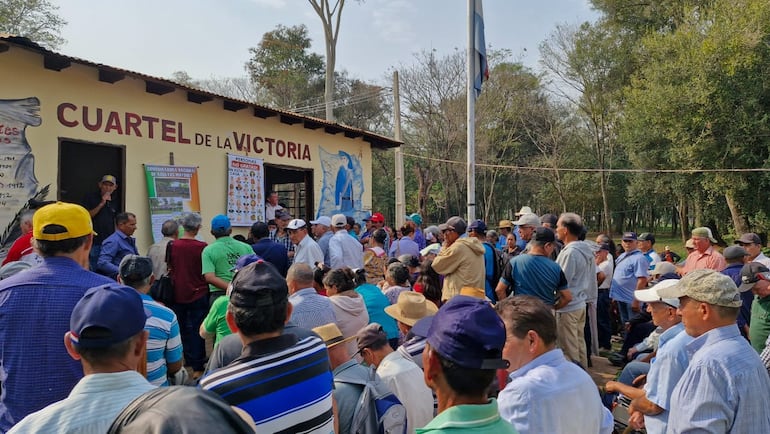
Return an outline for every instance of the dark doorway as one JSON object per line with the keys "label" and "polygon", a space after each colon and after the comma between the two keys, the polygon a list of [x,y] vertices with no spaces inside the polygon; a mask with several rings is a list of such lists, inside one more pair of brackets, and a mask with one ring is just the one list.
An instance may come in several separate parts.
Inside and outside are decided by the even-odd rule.
{"label": "dark doorway", "polygon": [[268,164],[264,164],[265,176],[265,187],[266,195],[271,191],[277,191],[280,204],[289,211],[294,218],[300,218],[307,221],[314,218],[313,172],[311,169],[301,169]]}
{"label": "dark doorway", "polygon": [[58,199],[65,202],[81,203],[85,195],[97,189],[97,185],[103,175],[110,174],[116,177],[118,182],[118,190],[112,195],[118,210],[123,210],[125,201],[125,147],[116,145],[89,143],[60,139],[59,148],[59,160]]}

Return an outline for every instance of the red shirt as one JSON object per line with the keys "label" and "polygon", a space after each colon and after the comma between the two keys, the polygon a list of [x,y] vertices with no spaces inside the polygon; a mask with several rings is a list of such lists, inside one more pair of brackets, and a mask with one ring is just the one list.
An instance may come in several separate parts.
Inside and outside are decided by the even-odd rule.
{"label": "red shirt", "polygon": [[201,255],[203,250],[207,244],[198,240],[181,238],[172,242],[170,264],[171,272],[170,272],[174,285],[175,302],[182,304],[190,303],[208,295],[209,288],[202,274],[202,262]]}

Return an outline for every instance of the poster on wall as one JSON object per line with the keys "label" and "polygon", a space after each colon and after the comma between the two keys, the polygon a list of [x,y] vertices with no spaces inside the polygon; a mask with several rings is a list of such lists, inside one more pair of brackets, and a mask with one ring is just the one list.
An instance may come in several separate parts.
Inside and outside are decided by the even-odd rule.
{"label": "poster on wall", "polygon": [[200,213],[200,206],[197,168],[188,166],[154,165],[145,165],[145,171],[147,183],[152,232],[154,243],[162,239],[161,228],[164,221],[177,217],[184,212],[191,212]]}
{"label": "poster on wall", "polygon": [[228,168],[227,215],[233,226],[250,226],[257,221],[264,221],[265,204],[264,191],[264,175],[263,160],[239,155],[228,154]]}

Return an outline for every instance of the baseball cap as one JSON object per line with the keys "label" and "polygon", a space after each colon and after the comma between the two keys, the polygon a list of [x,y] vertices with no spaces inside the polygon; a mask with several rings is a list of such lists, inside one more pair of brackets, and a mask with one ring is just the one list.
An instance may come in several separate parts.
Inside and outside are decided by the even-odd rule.
{"label": "baseball cap", "polygon": [[152,261],[149,257],[129,254],[122,259],[119,265],[119,275],[124,282],[139,282],[150,276],[153,272],[153,266]]}
{"label": "baseball cap", "polygon": [[287,229],[294,230],[306,227],[306,222],[302,219],[293,219],[288,223],[287,228]]}
{"label": "baseball cap", "polygon": [[116,177],[112,175],[106,174],[108,175],[104,175],[101,179],[100,182],[109,182],[115,184],[117,184]]}
{"label": "baseball cap", "polygon": [[331,223],[333,227],[340,228],[344,227],[347,223],[347,219],[345,215],[341,214],[334,214],[331,219]]}
{"label": "baseball cap", "polygon": [[622,236],[622,241],[634,241],[638,240],[637,234],[635,232],[631,231],[632,232],[624,232]]}
{"label": "baseball cap", "polygon": [[457,295],[442,306],[434,317],[428,333],[427,341],[433,349],[443,357],[465,368],[490,370],[495,369],[506,369],[510,363],[502,358],[502,350],[506,340],[506,333],[504,325],[501,319],[487,301],[463,295]]}
{"label": "baseball cap", "polygon": [[452,216],[444,223],[438,226],[440,231],[451,230],[461,235],[466,233],[467,227],[465,220],[458,216]]}
{"label": "baseball cap", "polygon": [[522,206],[520,210],[516,213],[514,214],[518,217],[524,214],[529,214],[533,213],[533,210],[528,206]]}
{"label": "baseball cap", "polygon": [[276,219],[285,220],[289,220],[291,219],[291,215],[287,211],[281,210],[277,210],[275,213],[275,217]]}
{"label": "baseball cap", "polygon": [[251,254],[241,255],[234,266],[229,271],[237,271],[243,268],[252,263],[263,259],[258,255],[254,253]]}
{"label": "baseball cap", "polygon": [[676,267],[671,263],[666,261],[658,262],[650,273],[651,276],[659,275],[663,275],[676,272]]}
{"label": "baseball cap", "polygon": [[540,226],[536,227],[533,235],[531,240],[544,243],[555,242],[555,233],[549,228]]}
{"label": "baseball cap", "polygon": [[513,226],[513,225],[512,221],[508,220],[500,220],[499,225],[498,223],[498,228],[512,228]]}
{"label": "baseball cap", "polygon": [[734,246],[729,246],[724,250],[723,254],[724,258],[728,260],[739,259],[744,257],[748,255],[748,252],[742,246],[738,245],[732,245]]}
{"label": "baseball cap", "polygon": [[685,244],[685,248],[694,249],[695,249],[695,247],[694,243],[692,239],[688,239]]}
{"label": "baseball cap", "polygon": [[81,237],[90,234],[94,234],[90,215],[86,209],[79,205],[65,202],[57,202],[45,206],[36,211],[33,216],[33,236],[36,240],[51,241],[59,241]]}
{"label": "baseball cap", "polygon": [[610,249],[610,245],[607,243],[599,243],[598,246],[598,250],[608,251],[609,253]]}
{"label": "baseball cap", "polygon": [[762,243],[761,239],[757,234],[748,232],[750,233],[746,233],[742,234],[740,238],[734,241],[736,242],[733,243],[739,244],[737,243],[750,244],[757,244],[761,245]]}
{"label": "baseball cap", "polygon": [[412,327],[417,321],[426,316],[435,315],[438,309],[434,303],[427,300],[424,295],[413,291],[404,291],[399,294],[396,304],[391,305],[384,308],[386,314],[400,322]]}
{"label": "baseball cap", "polygon": [[441,247],[442,246],[438,243],[434,243],[427,246],[423,249],[420,251],[420,255],[425,256],[432,253],[438,253]]}
{"label": "baseball cap", "polygon": [[728,276],[711,269],[697,269],[687,274],[675,285],[658,290],[658,295],[662,298],[666,299],[687,296],[695,300],[709,304],[735,308],[742,306],[742,300],[734,281]]}
{"label": "baseball cap", "polygon": [[70,335],[72,342],[83,348],[103,348],[126,341],[144,329],[146,320],[151,315],[144,307],[141,297],[137,291],[132,288],[115,283],[89,288],[75,306],[70,317]]}
{"label": "baseball cap", "polygon": [[327,227],[331,227],[331,219],[327,216],[320,216],[315,220],[311,220],[310,223],[312,225],[321,225]]}
{"label": "baseball cap", "polygon": [[428,337],[429,331],[433,321],[434,315],[430,315],[422,318],[415,323],[410,330],[410,333],[423,339]]}
{"label": "baseball cap", "polygon": [[380,212],[376,212],[372,214],[370,219],[372,222],[376,222],[380,223],[385,221],[383,214],[379,213]]}
{"label": "baseball cap", "polygon": [[343,338],[343,334],[339,328],[335,323],[330,323],[313,328],[312,331],[318,335],[324,342],[328,349],[343,343],[345,343],[355,338],[357,336],[351,336],[347,338]]}
{"label": "baseball cap", "polygon": [[691,233],[693,237],[706,238],[707,238],[713,243],[717,243],[717,241],[713,236],[710,228],[706,227],[700,227],[693,229]]}
{"label": "baseball cap", "polygon": [[655,238],[654,234],[650,233],[643,233],[638,236],[638,240],[641,241],[650,241],[653,243],[655,243]]}
{"label": "baseball cap", "polygon": [[487,227],[483,220],[479,219],[475,219],[468,227],[468,230],[473,230],[473,231],[481,233],[486,231]]}
{"label": "baseball cap", "polygon": [[515,225],[522,226],[532,226],[537,227],[541,225],[541,220],[536,214],[532,213],[528,213],[520,216],[518,220],[511,222]]}
{"label": "baseball cap", "polygon": [[269,307],[280,301],[288,299],[288,289],[285,278],[283,278],[275,267],[262,259],[257,260],[240,269],[231,282],[232,288],[229,302],[235,306],[243,308]]}
{"label": "baseball cap", "polygon": [[211,230],[226,230],[231,228],[231,224],[229,219],[226,215],[219,214],[214,217],[211,222]]}
{"label": "baseball cap", "polygon": [[750,291],[759,280],[766,280],[770,281],[770,270],[762,264],[757,262],[750,262],[743,266],[740,273],[741,279],[741,284],[738,289],[741,292]]}
{"label": "baseball cap", "polygon": [[634,297],[640,301],[648,303],[653,302],[662,302],[673,307],[678,308],[680,304],[679,298],[662,298],[657,291],[672,286],[677,285],[679,281],[676,279],[668,279],[660,282],[648,289],[634,291]]}
{"label": "baseball cap", "polygon": [[376,322],[372,322],[359,330],[356,335],[358,352],[360,352],[364,349],[376,344],[387,344],[388,340],[387,336],[380,324]]}
{"label": "baseball cap", "polygon": [[365,216],[362,219],[362,221],[370,221],[372,217],[372,214],[369,212],[367,212]]}
{"label": "baseball cap", "polygon": [[411,214],[406,216],[406,218],[412,221],[419,226],[420,225],[422,225],[423,221],[422,217],[417,213],[413,213]]}

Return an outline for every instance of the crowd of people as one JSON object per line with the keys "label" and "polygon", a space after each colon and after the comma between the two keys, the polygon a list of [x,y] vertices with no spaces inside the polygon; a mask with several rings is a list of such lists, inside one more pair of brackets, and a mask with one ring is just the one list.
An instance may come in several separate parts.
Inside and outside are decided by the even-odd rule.
{"label": "crowd of people", "polygon": [[[107,174],[85,206],[58,202],[21,215],[22,235],[0,271],[0,432],[171,432],[193,432],[221,421],[221,432],[300,432],[325,433],[420,432],[536,433],[551,432],[612,433],[615,425],[610,411],[618,394],[629,398],[629,425],[650,432],[770,432],[770,414],[761,407],[770,390],[770,350],[766,348],[770,329],[770,260],[761,253],[762,240],[755,234],[744,234],[721,254],[708,228],[694,228],[684,259],[667,249],[656,253],[654,233],[623,232],[619,249],[607,233],[588,241],[582,218],[574,213],[536,215],[528,206],[491,230],[482,219],[468,222],[456,215],[439,225],[424,227],[420,214],[410,214],[400,228],[390,231],[381,212],[368,215],[362,225],[346,215],[321,216],[308,222],[292,216],[269,194],[270,221],[253,223],[246,236],[234,236],[226,215],[213,216],[207,229],[216,241],[204,243],[202,216],[190,212],[162,223],[162,238],[141,257],[135,244],[136,215],[116,210],[109,199],[117,180]],[[613,335],[622,340],[622,349],[610,356],[624,371],[601,392],[586,371],[593,357],[611,350]],[[200,412],[186,420],[172,414],[185,401]],[[161,295],[161,282],[172,282],[171,295]],[[111,232],[99,214],[111,214]]]}

